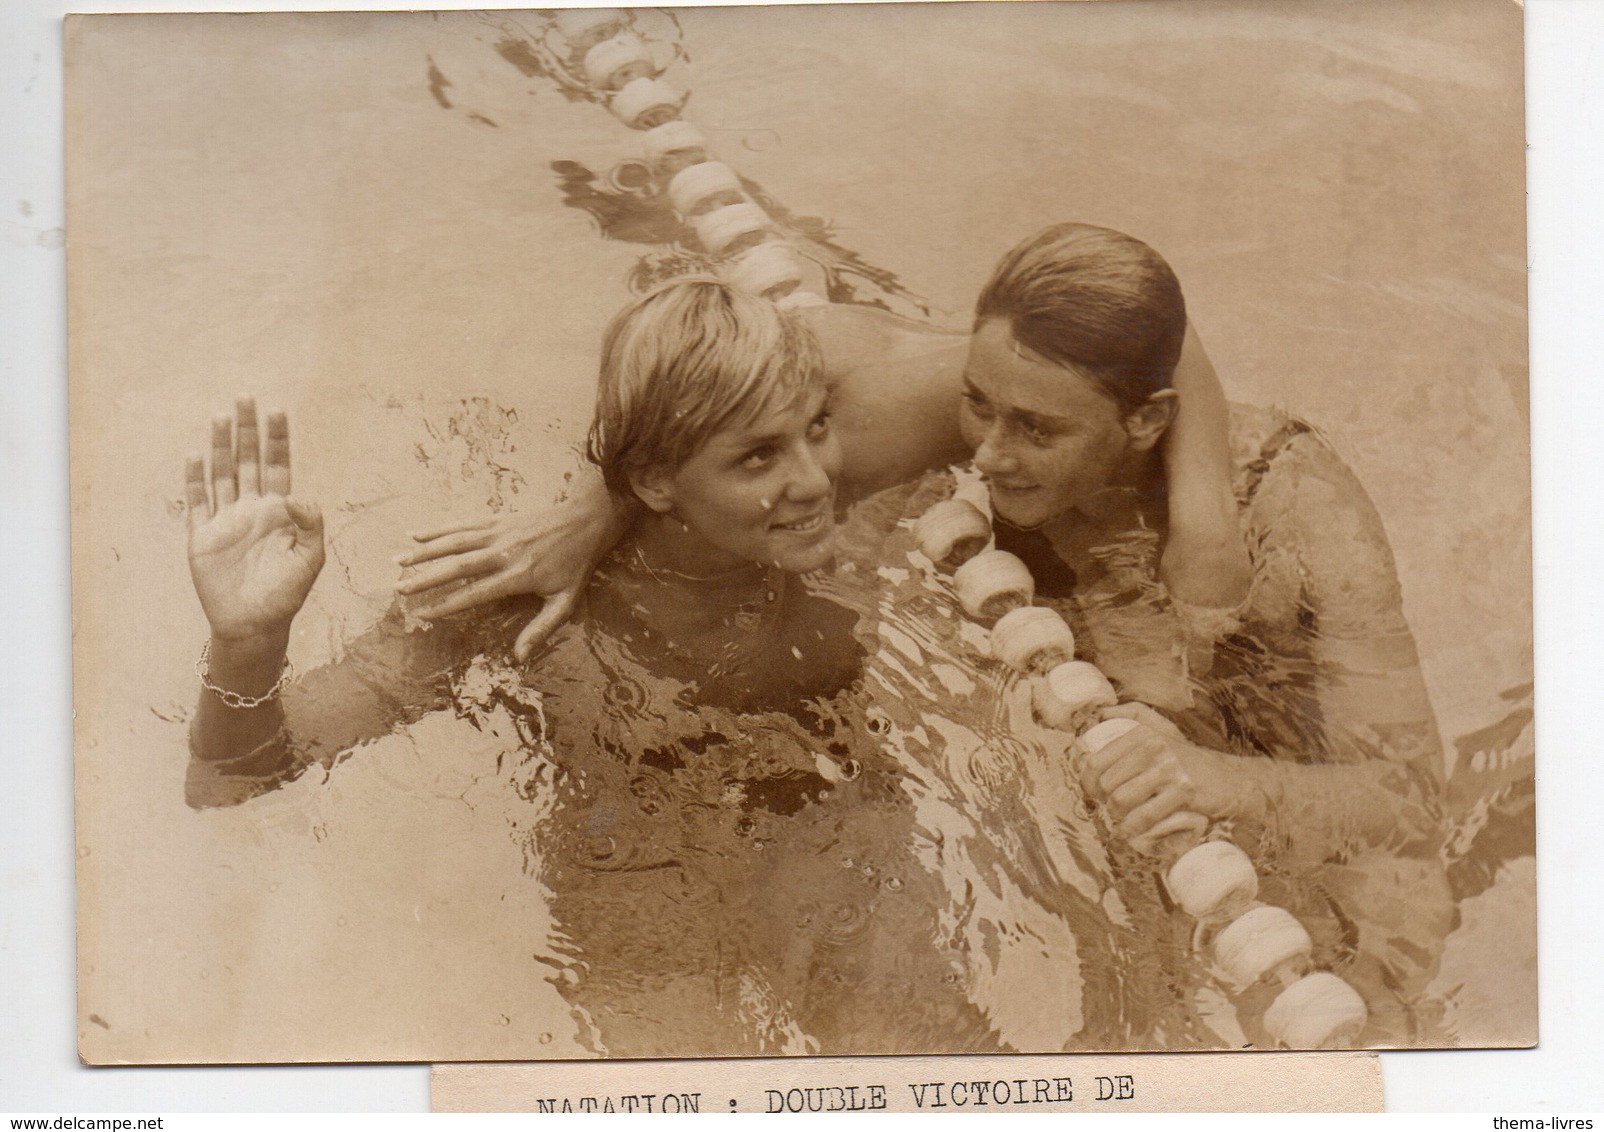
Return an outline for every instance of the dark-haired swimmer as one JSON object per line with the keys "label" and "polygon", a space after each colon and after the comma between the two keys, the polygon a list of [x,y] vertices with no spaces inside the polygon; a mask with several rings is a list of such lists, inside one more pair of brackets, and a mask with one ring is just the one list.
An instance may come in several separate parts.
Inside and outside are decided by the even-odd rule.
{"label": "dark-haired swimmer", "polygon": [[[1180,285],[1159,253],[1128,235],[1071,223],[1040,231],[1005,255],[979,298],[959,421],[998,516],[998,544],[1022,555],[1038,577],[1038,594],[1062,605],[1078,626],[1077,641],[1129,696],[1159,706],[1178,727],[1143,725],[1095,754],[1089,772],[1126,839],[1152,839],[1196,812],[1231,824],[1239,843],[1258,848],[1267,899],[1295,909],[1314,931],[1322,960],[1362,989],[1374,1020],[1365,1040],[1382,1043],[1430,1041],[1430,1010],[1419,1001],[1452,923],[1453,909],[1441,863],[1443,771],[1441,746],[1385,531],[1362,486],[1315,428],[1284,414],[1233,406],[1229,419],[1236,510],[1253,569],[1251,593],[1231,614],[1200,625],[1163,593],[1161,564],[1174,510],[1159,444],[1185,401],[1170,379],[1183,348],[1187,315]],[[1188,659],[1167,686],[1142,623],[1176,616]]]}

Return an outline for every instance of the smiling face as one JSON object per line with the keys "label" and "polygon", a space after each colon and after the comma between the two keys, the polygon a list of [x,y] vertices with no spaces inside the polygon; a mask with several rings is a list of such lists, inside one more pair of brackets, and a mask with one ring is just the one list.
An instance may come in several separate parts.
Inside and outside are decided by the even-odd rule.
{"label": "smiling face", "polygon": [[974,334],[966,367],[960,426],[966,443],[974,449],[977,469],[986,476],[997,515],[1014,525],[1030,529],[1094,500],[1101,492],[1126,483],[1158,438],[1142,421],[1132,422],[1094,381],[1019,346],[1005,321],[983,321]]}
{"label": "smiling face", "polygon": [[815,381],[797,399],[760,411],[754,418],[719,430],[676,469],[651,468],[633,477],[636,494],[655,512],[683,529],[675,547],[676,569],[708,575],[749,563],[777,566],[789,572],[804,573],[825,567],[833,560],[834,494],[841,467],[841,449],[830,425],[826,389]]}

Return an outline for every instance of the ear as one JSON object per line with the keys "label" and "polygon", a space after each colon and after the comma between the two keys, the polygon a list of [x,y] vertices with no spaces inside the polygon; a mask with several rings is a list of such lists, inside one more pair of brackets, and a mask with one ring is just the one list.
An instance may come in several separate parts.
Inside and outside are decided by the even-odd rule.
{"label": "ear", "polygon": [[1174,389],[1165,389],[1152,394],[1146,402],[1125,418],[1125,427],[1134,448],[1139,451],[1150,451],[1171,427],[1179,410],[1179,396]]}
{"label": "ear", "polygon": [[629,480],[634,494],[652,511],[659,514],[666,514],[672,511],[674,504],[673,474],[661,466],[653,466],[646,469],[629,473]]}

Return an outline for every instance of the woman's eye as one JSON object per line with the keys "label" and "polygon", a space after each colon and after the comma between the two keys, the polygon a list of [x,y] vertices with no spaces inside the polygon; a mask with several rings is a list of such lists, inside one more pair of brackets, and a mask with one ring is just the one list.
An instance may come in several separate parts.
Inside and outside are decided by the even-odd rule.
{"label": "woman's eye", "polygon": [[1052,433],[1041,424],[1029,421],[1021,423],[1021,430],[1031,442],[1040,444],[1045,443],[1051,439]]}
{"label": "woman's eye", "polygon": [[807,434],[809,439],[814,440],[820,439],[827,435],[830,429],[831,414],[826,411],[820,413],[809,425]]}
{"label": "woman's eye", "polygon": [[962,394],[964,404],[968,411],[980,419],[991,419],[992,413],[989,403],[981,396],[971,391],[967,391]]}
{"label": "woman's eye", "polygon": [[774,450],[772,446],[764,445],[750,451],[743,456],[740,462],[741,467],[750,470],[759,470],[767,466],[772,460],[774,456]]}

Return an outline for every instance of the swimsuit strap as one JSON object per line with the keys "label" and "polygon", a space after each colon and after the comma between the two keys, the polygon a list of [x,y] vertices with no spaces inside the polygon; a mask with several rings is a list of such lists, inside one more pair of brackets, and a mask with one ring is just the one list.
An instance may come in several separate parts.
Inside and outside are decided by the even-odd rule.
{"label": "swimsuit strap", "polygon": [[1238,494],[1239,502],[1245,505],[1253,499],[1272,463],[1291,442],[1299,436],[1314,433],[1313,426],[1295,418],[1290,418],[1265,440],[1260,449],[1259,455],[1244,467],[1244,482]]}
{"label": "swimsuit strap", "polygon": [[1046,536],[1036,529],[1025,530],[999,520],[994,523],[995,544],[997,548],[1013,554],[1026,564],[1035,580],[1036,592],[1043,597],[1068,598],[1073,594],[1078,581],[1076,571],[1060,557]]}

